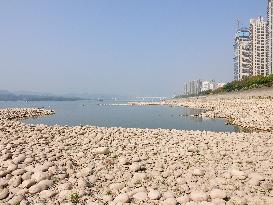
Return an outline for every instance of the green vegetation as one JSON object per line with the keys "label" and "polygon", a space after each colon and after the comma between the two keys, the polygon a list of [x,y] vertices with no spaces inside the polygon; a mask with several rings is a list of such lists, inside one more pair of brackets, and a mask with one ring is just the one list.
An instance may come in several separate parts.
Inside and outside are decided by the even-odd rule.
{"label": "green vegetation", "polygon": [[216,90],[212,92],[214,93],[215,91],[222,92],[230,92],[234,91],[247,90],[255,88],[267,87],[271,87],[273,84],[273,75],[270,75],[266,76],[254,76],[246,78],[240,81],[233,81],[229,83],[228,83],[222,88]]}
{"label": "green vegetation", "polygon": [[272,87],[273,85],[273,75],[269,75],[267,76],[253,76],[242,79],[244,80],[237,81],[233,81],[228,83],[222,87],[215,90],[210,90],[199,93],[201,94],[195,95],[181,95],[174,97],[177,98],[183,98],[199,96],[204,96],[208,95],[215,94],[230,92],[234,92],[238,91],[254,89],[255,88]]}
{"label": "green vegetation", "polygon": [[79,202],[79,194],[77,193],[73,193],[70,195],[70,199],[71,203],[76,204],[80,203]]}

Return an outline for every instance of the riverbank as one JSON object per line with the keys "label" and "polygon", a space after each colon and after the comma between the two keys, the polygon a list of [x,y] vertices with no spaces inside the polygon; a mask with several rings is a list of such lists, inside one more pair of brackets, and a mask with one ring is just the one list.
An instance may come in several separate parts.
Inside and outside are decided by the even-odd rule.
{"label": "riverbank", "polygon": [[152,104],[148,102],[133,103],[129,105],[135,106],[158,105],[179,106],[193,108],[202,109],[207,110],[199,115],[200,117],[217,118],[221,118],[226,119],[227,123],[238,126],[246,130],[257,131],[263,131],[272,132],[273,128],[273,106],[272,89],[264,89],[260,90],[255,90],[237,93],[233,93],[222,95],[213,95],[202,97],[196,97],[176,99],[169,100],[158,102],[153,102]]}
{"label": "riverbank", "polygon": [[273,205],[273,141],[271,133],[222,133],[157,129],[103,128],[88,126],[81,126],[71,127],[65,126],[27,125],[14,120],[29,117],[37,117],[51,113],[50,111],[33,109],[5,109],[0,111],[0,148],[1,152],[0,167],[0,204],[40,204],[85,204],[89,205],[104,204],[160,204],[165,205],[180,204],[194,205],[198,204],[209,205],[266,204]]}

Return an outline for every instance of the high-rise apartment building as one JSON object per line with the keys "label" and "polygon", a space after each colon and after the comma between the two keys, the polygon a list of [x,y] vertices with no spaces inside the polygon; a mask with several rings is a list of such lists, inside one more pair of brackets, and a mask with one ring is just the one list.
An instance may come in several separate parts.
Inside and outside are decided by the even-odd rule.
{"label": "high-rise apartment building", "polygon": [[265,76],[268,75],[273,74],[273,0],[268,0],[267,18],[267,22],[261,17],[255,19],[251,19],[249,29],[239,29],[236,34],[234,48],[234,80],[240,80],[247,76],[254,75],[261,75]]}
{"label": "high-rise apartment building", "polygon": [[241,80],[250,75],[252,71],[251,66],[251,48],[250,33],[248,28],[239,28],[237,32],[235,37],[234,50],[234,80]]}
{"label": "high-rise apartment building", "polygon": [[267,66],[268,74],[273,74],[273,0],[268,0],[267,19],[268,17],[267,22]]}
{"label": "high-rise apartment building", "polygon": [[269,72],[267,68],[267,24],[262,17],[258,17],[257,19],[251,19],[250,22],[250,32],[251,58],[250,56],[251,62],[251,75],[260,75],[267,76]]}
{"label": "high-rise apartment building", "polygon": [[185,84],[184,89],[184,94],[187,95],[196,95],[200,94],[202,86],[202,81],[200,80],[193,80],[195,81],[191,81]]}

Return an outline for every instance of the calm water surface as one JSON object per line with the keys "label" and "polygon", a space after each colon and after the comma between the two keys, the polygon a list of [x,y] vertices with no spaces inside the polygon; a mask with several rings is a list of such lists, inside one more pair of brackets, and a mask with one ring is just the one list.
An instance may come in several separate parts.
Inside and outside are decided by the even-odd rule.
{"label": "calm water surface", "polygon": [[[29,107],[42,107],[55,110],[56,114],[51,116],[47,116],[33,119],[24,120],[23,122],[33,124],[42,124],[53,125],[57,124],[62,125],[91,125],[105,127],[115,127],[138,128],[160,128],[167,129],[190,130],[203,130],[214,131],[237,132],[239,128],[229,125],[225,125],[225,121],[220,119],[208,119],[204,120],[201,118],[188,116],[202,112],[199,110],[179,107],[157,106],[124,106],[126,105],[118,106],[109,106],[109,104],[119,103],[124,104],[128,102],[109,101],[99,102],[90,100],[89,101],[45,102],[47,101],[39,102],[24,102],[20,101],[16,102],[0,102],[0,108],[7,108],[20,107],[24,108]],[[99,106],[98,103],[108,104],[107,106]]]}

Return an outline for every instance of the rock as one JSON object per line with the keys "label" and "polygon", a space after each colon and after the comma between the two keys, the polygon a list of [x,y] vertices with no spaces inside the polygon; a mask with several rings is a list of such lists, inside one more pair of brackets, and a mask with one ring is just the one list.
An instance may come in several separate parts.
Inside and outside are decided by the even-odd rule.
{"label": "rock", "polygon": [[27,157],[24,161],[25,164],[29,164],[33,162],[35,160],[33,158],[29,157]]}
{"label": "rock", "polygon": [[241,180],[243,180],[247,178],[247,174],[245,172],[237,170],[238,169],[232,169],[230,172],[232,176]]}
{"label": "rock", "polygon": [[28,179],[28,180],[23,181],[22,186],[24,188],[28,188],[32,186],[36,183],[36,181],[32,179]]}
{"label": "rock", "polygon": [[206,201],[208,200],[208,196],[205,192],[201,191],[194,191],[190,193],[190,199],[195,202],[199,202]]}
{"label": "rock", "polygon": [[72,188],[72,184],[70,182],[66,182],[68,183],[61,184],[56,188],[60,191],[65,190],[71,190]]}
{"label": "rock", "polygon": [[94,153],[97,154],[105,154],[105,155],[110,153],[110,151],[108,147],[100,147],[98,148],[93,150]]}
{"label": "rock", "polygon": [[129,197],[131,197],[137,193],[140,192],[146,192],[146,188],[144,187],[138,187],[140,188],[136,188],[127,193]]}
{"label": "rock", "polygon": [[193,144],[192,147],[191,145],[188,149],[188,152],[198,152],[197,146],[196,148]]}
{"label": "rock", "polygon": [[104,195],[102,198],[103,202],[107,203],[113,201],[113,197],[110,195]]}
{"label": "rock", "polygon": [[117,190],[117,191],[122,189],[126,186],[125,185],[124,183],[112,183],[114,184],[110,184],[109,187],[110,190]]}
{"label": "rock", "polygon": [[213,189],[210,193],[211,200],[212,199],[223,199],[227,197],[227,195],[225,191],[223,190],[217,189]]}
{"label": "rock", "polygon": [[133,195],[134,200],[139,201],[146,201],[147,197],[148,197],[146,192],[139,192]]}
{"label": "rock", "polygon": [[29,188],[29,192],[33,194],[40,192],[48,188],[53,185],[53,181],[49,180],[45,180],[41,181],[37,184],[32,186]]}
{"label": "rock", "polygon": [[177,203],[176,199],[172,198],[167,198],[167,199],[163,201],[162,205],[176,205]]}
{"label": "rock", "polygon": [[124,203],[128,203],[129,202],[129,198],[128,194],[124,193],[123,194],[119,194],[114,200],[114,202],[118,203],[119,202]]}
{"label": "rock", "polygon": [[152,189],[151,189],[148,194],[148,197],[152,200],[156,200],[160,199],[161,195],[159,191]]}
{"label": "rock", "polygon": [[8,183],[10,185],[8,186],[17,187],[21,184],[22,180],[21,176],[15,176],[11,178]]}
{"label": "rock", "polygon": [[182,196],[181,196],[177,198],[177,202],[181,204],[185,204],[190,201],[190,199],[188,195],[184,195]]}
{"label": "rock", "polygon": [[21,195],[17,195],[15,196],[11,199],[8,201],[8,204],[12,205],[16,205],[20,204],[20,202],[25,198]]}
{"label": "rock", "polygon": [[45,172],[39,171],[35,172],[31,177],[31,179],[36,180],[34,181],[39,182],[46,179],[49,179],[49,174]]}
{"label": "rock", "polygon": [[212,201],[211,202],[215,205],[226,205],[226,201],[222,199],[217,198],[219,199],[215,198],[217,199],[212,199]]}
{"label": "rock", "polygon": [[9,181],[7,179],[1,178],[0,179],[0,188],[3,187],[7,186]]}
{"label": "rock", "polygon": [[26,158],[25,154],[20,154],[19,156],[14,158],[13,161],[15,165],[16,163],[16,165],[24,161]]}
{"label": "rock", "polygon": [[231,200],[229,201],[233,202],[234,205],[247,205],[247,200],[245,198],[237,196],[235,196],[231,197]]}
{"label": "rock", "polygon": [[193,175],[196,176],[204,176],[205,175],[205,171],[200,169],[194,169],[193,171]]}
{"label": "rock", "polygon": [[61,190],[59,193],[58,201],[62,202],[69,198],[70,194],[71,196],[72,191],[70,190]]}
{"label": "rock", "polygon": [[15,176],[22,175],[27,171],[23,169],[18,169],[14,171],[11,173],[11,174]]}
{"label": "rock", "polygon": [[51,198],[51,197],[56,195],[57,193],[55,191],[49,190],[44,190],[40,192],[40,198],[42,199],[46,199]]}
{"label": "rock", "polygon": [[80,189],[84,189],[88,187],[88,182],[84,179],[82,178],[78,180],[78,186]]}
{"label": "rock", "polygon": [[85,167],[87,168],[83,168],[77,175],[78,178],[82,177],[86,177],[92,174],[93,173],[93,169],[90,167]]}
{"label": "rock", "polygon": [[253,173],[249,175],[250,180],[248,182],[250,185],[255,186],[259,186],[260,184],[260,182],[265,180],[265,178],[259,174],[255,173]]}
{"label": "rock", "polygon": [[119,159],[119,163],[122,165],[127,165],[131,164],[128,158],[122,157],[120,158]]}
{"label": "rock", "polygon": [[165,199],[170,198],[175,198],[173,192],[167,191],[168,192],[164,192],[162,197]]}
{"label": "rock", "polygon": [[135,163],[131,165],[130,165],[129,169],[133,172],[136,172],[141,170],[142,168],[140,164],[136,163]]}
{"label": "rock", "polygon": [[2,200],[8,197],[9,193],[9,190],[6,188],[2,189],[0,191],[0,200]]}

